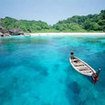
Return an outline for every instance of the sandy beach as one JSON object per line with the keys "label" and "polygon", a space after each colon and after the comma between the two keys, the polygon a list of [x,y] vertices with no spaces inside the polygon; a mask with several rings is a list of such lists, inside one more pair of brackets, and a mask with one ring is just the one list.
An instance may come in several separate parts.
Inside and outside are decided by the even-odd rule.
{"label": "sandy beach", "polygon": [[48,35],[53,36],[60,35],[58,36],[68,35],[66,36],[70,35],[68,36],[74,36],[72,35],[77,36],[82,36],[80,35],[85,36],[83,35],[88,36],[94,36],[105,35],[105,33],[66,33],[60,32],[62,33],[27,33],[24,35],[37,36],[50,36]]}

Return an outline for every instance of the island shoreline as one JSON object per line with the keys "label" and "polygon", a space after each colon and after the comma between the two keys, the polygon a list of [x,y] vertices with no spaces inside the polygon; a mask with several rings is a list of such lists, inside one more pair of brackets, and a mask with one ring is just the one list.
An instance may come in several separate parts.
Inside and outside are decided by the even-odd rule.
{"label": "island shoreline", "polygon": [[75,33],[63,33],[65,32],[55,33],[52,32],[48,33],[25,33],[25,36],[94,36],[105,35],[105,33],[77,33],[79,32]]}
{"label": "island shoreline", "polygon": [[101,36],[105,36],[105,33],[81,33],[83,32],[79,33],[80,32],[75,33],[77,32],[73,33],[67,32],[69,33],[60,32],[58,33],[50,32],[48,33],[24,33],[24,35],[13,35],[1,37],[0,38],[4,38],[7,37],[5,38],[10,37],[10,38],[13,37],[17,37],[22,36],[23,37],[28,36],[32,37],[39,36],[71,36],[75,37],[78,36],[82,37],[89,36],[97,36],[97,37]]}

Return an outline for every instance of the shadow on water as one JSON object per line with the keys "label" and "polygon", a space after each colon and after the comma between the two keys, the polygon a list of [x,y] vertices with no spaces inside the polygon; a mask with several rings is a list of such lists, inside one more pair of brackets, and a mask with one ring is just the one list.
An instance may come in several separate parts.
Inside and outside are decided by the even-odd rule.
{"label": "shadow on water", "polygon": [[86,77],[88,81],[89,80],[92,84],[94,84],[93,81],[93,80],[91,76],[87,76],[83,75],[85,79]]}
{"label": "shadow on water", "polygon": [[[76,71],[76,72],[85,78],[90,82],[93,84],[93,81],[91,76],[89,76],[83,75]],[[72,66],[70,67],[74,70],[75,70]]]}
{"label": "shadow on water", "polygon": [[[94,85],[91,77],[83,75],[82,75],[76,71],[71,67],[68,67],[67,77],[66,80],[66,85],[65,83],[66,87],[65,93],[70,105],[85,105],[87,103],[87,99],[92,100],[90,99],[95,97],[91,96],[93,94],[90,92],[94,87]],[[87,88],[88,84],[92,85],[91,86],[90,88],[89,86],[87,90],[86,88],[85,90],[85,86]],[[87,79],[91,83],[85,84],[88,83],[84,81]],[[80,97],[83,95],[84,95],[84,97]],[[77,75],[75,75],[76,72]],[[87,78],[85,79],[83,78]],[[82,85],[81,83],[82,81]],[[83,92],[84,90],[84,94]],[[76,101],[73,101],[74,100]]]}
{"label": "shadow on water", "polygon": [[[80,94],[81,88],[77,82],[75,81],[72,82],[70,82],[66,83],[66,88],[65,93],[69,102],[70,105],[77,105],[77,103],[81,103],[79,101],[81,101],[77,99],[80,99]],[[73,101],[72,99],[77,100],[77,101]]]}
{"label": "shadow on water", "polygon": [[[24,40],[22,39],[24,38],[16,39],[5,39],[1,42],[0,49],[1,49],[0,56],[0,66],[3,72],[0,72],[0,105],[10,105],[14,103],[15,105],[19,105],[25,102],[24,105],[30,105],[30,101],[35,103],[37,102],[41,103],[43,100],[48,101],[49,97],[50,98],[50,102],[55,102],[55,96],[52,95],[54,94],[44,95],[41,96],[42,88],[47,86],[48,84],[48,90],[52,90],[52,89],[59,93],[60,97],[57,94],[57,98],[56,102],[60,101],[63,105],[63,100],[64,99],[68,99],[66,100],[68,104],[64,104],[67,105],[105,105],[105,100],[104,102],[105,94],[105,75],[104,71],[105,67],[105,53],[104,49],[105,43],[104,39],[96,40],[85,38],[86,40],[82,39],[84,38],[71,39],[67,37],[66,39],[61,37],[50,38],[50,39],[46,37],[34,37],[32,38],[28,38]],[[72,68],[72,67],[69,62],[69,56],[70,51],[74,51],[77,56],[84,60],[96,70],[98,69],[98,67],[102,68],[102,71],[100,75],[100,79],[96,85],[93,84],[92,79],[93,78],[82,75]],[[60,87],[57,83],[58,87],[63,89],[60,94],[60,90],[55,88],[53,89],[52,86],[49,86],[49,82],[53,80],[54,77],[54,80],[59,80],[60,84]],[[50,63],[47,61],[50,61],[49,58],[53,58],[52,55],[58,59],[53,59]],[[14,98],[20,102],[20,104],[13,102]],[[52,54],[45,52],[47,48]],[[55,52],[51,52],[52,50],[57,51]],[[57,103],[55,104],[59,105],[61,104]],[[24,101],[24,97],[25,97],[25,101]],[[26,98],[28,99],[30,100],[26,100]],[[34,105],[38,105],[40,104],[36,104]],[[62,98],[61,98],[63,95],[63,99]],[[61,93],[64,92],[64,94]],[[55,55],[58,54],[57,56]]]}
{"label": "shadow on water", "polygon": [[[78,81],[76,81],[77,78],[74,74],[75,71],[73,69],[71,65],[69,67],[68,65],[66,72],[67,72],[67,76],[65,81],[66,91],[65,89],[65,94],[67,98],[70,105],[77,105],[77,103],[80,103],[79,100],[80,102],[79,98],[80,100],[80,95],[81,87],[78,83]],[[75,100],[77,101],[74,101]]]}
{"label": "shadow on water", "polygon": [[[77,82],[75,81],[72,82],[65,85],[67,86],[66,91],[67,92],[65,92],[67,97],[70,104],[71,105],[77,105],[75,104],[80,103],[80,100],[77,100],[80,98],[80,94],[81,88]],[[72,99],[76,100],[78,101],[73,101],[72,103]]]}

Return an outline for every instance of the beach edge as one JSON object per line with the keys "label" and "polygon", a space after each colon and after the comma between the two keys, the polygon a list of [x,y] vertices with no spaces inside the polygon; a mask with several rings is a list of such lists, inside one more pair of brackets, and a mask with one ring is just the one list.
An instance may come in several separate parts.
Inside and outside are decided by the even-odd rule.
{"label": "beach edge", "polygon": [[25,33],[25,35],[36,36],[57,36],[55,35],[62,36],[66,35],[69,36],[74,36],[72,35],[77,36],[82,36],[80,35],[85,36],[83,35],[88,36],[95,36],[93,35],[97,36],[101,35],[105,35],[105,33],[66,33],[60,32],[62,33]]}

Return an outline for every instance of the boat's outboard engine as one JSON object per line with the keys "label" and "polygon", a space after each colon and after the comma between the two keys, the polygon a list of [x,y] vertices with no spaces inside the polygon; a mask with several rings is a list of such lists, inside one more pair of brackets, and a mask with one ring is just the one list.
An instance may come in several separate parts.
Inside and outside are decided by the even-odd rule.
{"label": "boat's outboard engine", "polygon": [[96,73],[99,77],[99,75],[101,70],[100,67]]}
{"label": "boat's outboard engine", "polygon": [[101,70],[100,67],[97,72],[92,74],[92,77],[95,84],[96,84],[99,79],[99,75]]}

